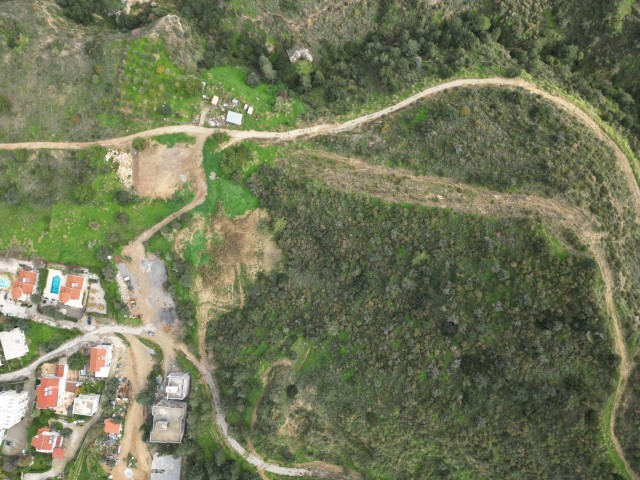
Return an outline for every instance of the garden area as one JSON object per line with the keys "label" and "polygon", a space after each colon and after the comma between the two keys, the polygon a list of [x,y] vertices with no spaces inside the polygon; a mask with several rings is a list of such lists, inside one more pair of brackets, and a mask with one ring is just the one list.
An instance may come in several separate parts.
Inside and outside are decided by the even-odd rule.
{"label": "garden area", "polygon": [[27,341],[29,352],[23,357],[5,362],[0,367],[0,373],[6,373],[10,371],[16,370],[28,365],[45,353],[54,350],[64,343],[81,334],[79,330],[70,330],[53,327],[48,325],[27,320],[0,316],[0,329],[7,331],[16,328],[20,328],[25,334]]}

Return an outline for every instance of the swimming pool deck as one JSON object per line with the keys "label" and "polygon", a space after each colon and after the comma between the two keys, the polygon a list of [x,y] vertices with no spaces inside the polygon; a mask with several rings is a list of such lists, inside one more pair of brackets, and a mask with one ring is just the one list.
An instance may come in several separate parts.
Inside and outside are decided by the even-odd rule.
{"label": "swimming pool deck", "polygon": [[[59,297],[59,293],[60,283],[64,276],[61,270],[54,269],[49,269],[48,272],[46,284],[43,294],[43,297],[49,299],[58,301]],[[52,286],[54,277],[59,277],[58,289],[56,293],[52,293]]]}

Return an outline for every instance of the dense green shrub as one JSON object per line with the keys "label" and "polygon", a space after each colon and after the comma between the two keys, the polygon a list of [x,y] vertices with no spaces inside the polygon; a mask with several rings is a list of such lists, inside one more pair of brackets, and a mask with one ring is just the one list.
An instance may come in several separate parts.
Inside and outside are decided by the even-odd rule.
{"label": "dense green shrub", "polygon": [[[285,271],[260,277],[248,293],[245,308],[226,315],[210,325],[207,343],[216,352],[217,372],[229,421],[237,435],[249,434],[246,418],[254,407],[257,372],[279,358],[288,357],[298,364],[280,390],[268,390],[259,412],[259,423],[250,435],[261,451],[287,462],[297,458],[317,458],[350,465],[377,478],[448,478],[465,475],[471,478],[521,478],[522,474],[537,478],[609,478],[613,475],[602,444],[598,418],[607,396],[612,390],[616,364],[598,299],[595,264],[591,259],[552,251],[539,224],[528,220],[479,218],[447,211],[392,205],[335,192],[291,178],[276,167],[264,167],[253,181],[253,189],[276,222],[287,224],[275,237],[287,260]],[[300,427],[286,437],[277,432],[286,419]],[[309,349],[305,357],[296,346],[302,341]]]}

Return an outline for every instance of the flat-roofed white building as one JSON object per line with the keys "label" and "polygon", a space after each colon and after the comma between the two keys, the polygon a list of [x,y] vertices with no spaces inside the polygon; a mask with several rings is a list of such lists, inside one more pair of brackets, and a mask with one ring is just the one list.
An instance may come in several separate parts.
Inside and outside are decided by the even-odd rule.
{"label": "flat-roofed white building", "polygon": [[100,398],[100,394],[81,394],[74,399],[72,415],[93,416],[97,412],[99,404]]}
{"label": "flat-roofed white building", "polygon": [[23,331],[18,328],[12,329],[14,330],[0,332],[0,343],[2,346],[5,360],[10,360],[22,357],[28,353],[28,347],[26,342],[26,338]]}
{"label": "flat-roofed white building", "polygon": [[190,375],[185,372],[172,372],[167,377],[167,384],[165,392],[167,400],[182,400],[189,394],[190,380]]}
{"label": "flat-roofed white building", "polygon": [[20,422],[26,413],[29,399],[27,391],[19,392],[10,389],[9,391],[0,392],[0,444],[4,439],[6,429],[8,429]]}
{"label": "flat-roofed white building", "polygon": [[180,480],[181,475],[182,457],[174,457],[171,455],[159,455],[156,453],[153,457],[151,469],[151,480]]}
{"label": "flat-roofed white building", "polygon": [[236,125],[240,126],[242,125],[243,115],[239,113],[229,110],[226,117],[226,122]]}
{"label": "flat-roofed white building", "polygon": [[21,392],[11,390],[0,392],[0,429],[7,429],[20,422],[26,413],[28,402],[28,392],[25,391]]}
{"label": "flat-roofed white building", "polygon": [[162,400],[152,407],[153,422],[153,426],[150,436],[150,443],[181,443],[184,433],[186,424],[187,404],[186,402]]}

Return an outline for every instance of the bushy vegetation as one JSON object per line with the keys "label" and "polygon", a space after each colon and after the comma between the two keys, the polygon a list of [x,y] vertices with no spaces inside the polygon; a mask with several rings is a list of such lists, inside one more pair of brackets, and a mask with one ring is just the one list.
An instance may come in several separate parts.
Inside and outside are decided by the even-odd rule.
{"label": "bushy vegetation", "polygon": [[622,197],[629,194],[622,176],[618,171],[612,151],[580,122],[528,92],[494,88],[452,90],[354,132],[312,140],[312,144],[337,152],[396,167],[406,168],[419,175],[433,174],[484,186],[501,191],[529,190],[551,196],[560,195],[575,204],[583,207],[596,203],[600,204],[602,216],[615,215],[611,196]]}
{"label": "bushy vegetation", "polygon": [[629,378],[627,389],[623,398],[622,403],[616,424],[616,434],[626,454],[626,458],[635,472],[640,468],[640,451],[638,447],[640,440],[640,368],[636,366]]}
{"label": "bushy vegetation", "polygon": [[[275,157],[275,148],[243,143],[239,146],[222,152],[217,151],[218,146],[226,140],[225,135],[214,135],[207,139],[203,148],[203,163],[208,185],[207,197],[204,203],[195,209],[193,213],[204,217],[208,223],[216,214],[224,214],[232,217],[243,214],[258,207],[258,200],[245,184],[247,177],[263,162],[271,162]],[[197,321],[196,316],[197,294],[194,290],[196,277],[206,270],[216,270],[215,259],[209,257],[207,250],[216,241],[207,237],[207,233],[202,230],[195,231],[190,237],[190,241],[178,251],[174,250],[173,241],[175,235],[189,226],[195,216],[190,213],[182,216],[158,232],[147,244],[147,250],[160,256],[166,264],[168,272],[167,286],[176,304],[176,312],[180,320],[182,336],[191,347],[197,346]]]}
{"label": "bushy vegetation", "polygon": [[366,127],[359,131],[312,141],[312,145],[368,161],[406,168],[419,175],[435,174],[505,192],[527,192],[557,198],[592,215],[597,228],[606,232],[605,243],[609,263],[629,281],[618,282],[616,293],[622,309],[627,338],[631,339],[637,336],[632,325],[632,317],[638,314],[637,306],[640,301],[640,253],[636,246],[640,238],[640,232],[636,225],[637,214],[629,201],[631,193],[611,150],[579,121],[528,93],[503,89],[483,88],[451,91]]}
{"label": "bushy vegetation", "polygon": [[[616,362],[598,301],[597,268],[592,260],[552,249],[540,225],[530,220],[476,218],[447,211],[392,205],[334,192],[290,178],[276,167],[263,167],[252,188],[271,213],[276,238],[288,261],[284,273],[260,277],[247,297],[244,309],[227,315],[210,326],[207,343],[215,350],[224,404],[234,432],[242,437],[250,435],[260,450],[286,462],[324,458],[361,471],[375,478],[448,478],[452,475],[511,479],[517,476],[607,478],[613,475],[600,440],[599,413],[611,389]],[[282,389],[268,389],[258,409],[258,425],[251,431],[245,412],[256,407],[259,370],[284,356],[298,363]],[[278,429],[287,422],[287,434]]]}
{"label": "bushy vegetation", "polygon": [[233,456],[220,446],[214,435],[215,428],[213,424],[212,399],[209,394],[207,386],[201,382],[200,374],[195,366],[179,353],[178,360],[182,370],[190,373],[192,380],[192,385],[189,397],[189,408],[187,417],[186,433],[181,445],[168,445],[160,447],[160,452],[183,457],[183,468],[187,478],[195,480],[257,480],[259,477],[252,468],[240,459]]}

